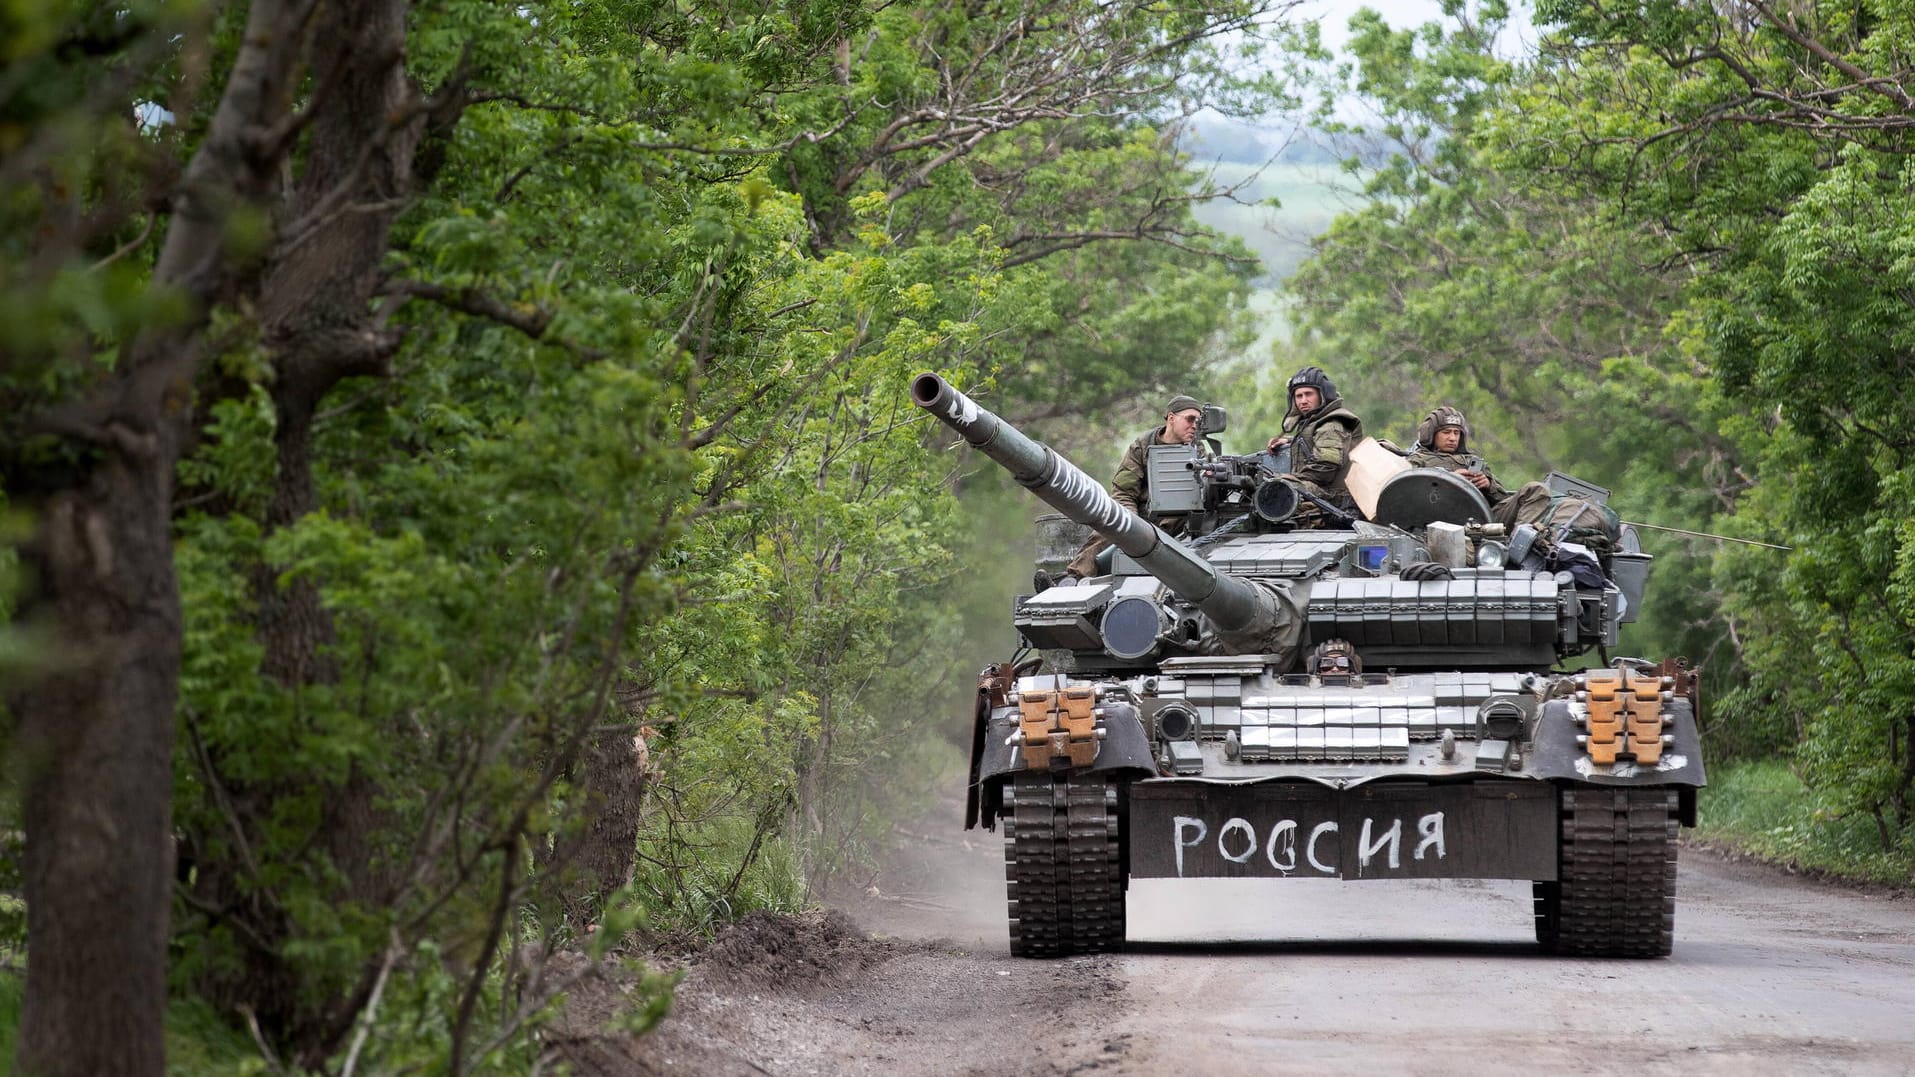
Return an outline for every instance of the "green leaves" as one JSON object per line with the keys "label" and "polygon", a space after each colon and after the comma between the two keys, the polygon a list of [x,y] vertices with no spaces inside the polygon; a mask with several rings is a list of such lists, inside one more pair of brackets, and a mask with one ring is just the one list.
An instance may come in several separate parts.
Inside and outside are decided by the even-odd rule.
{"label": "green leaves", "polygon": [[1795,551],[1686,546],[1646,533],[1642,541],[1658,557],[1654,593],[1632,650],[1687,654],[1709,674],[1711,754],[1786,755],[1812,788],[1826,827],[1873,838],[1872,856],[1906,861],[1915,822],[1915,706],[1907,578],[1915,521],[1909,377],[1915,366],[1915,305],[1907,288],[1915,231],[1910,195],[1907,50],[1915,15],[1898,3],[1812,4],[1780,21],[1677,2],[1630,5],[1540,4],[1537,16],[1552,32],[1525,65],[1504,65],[1486,46],[1504,11],[1450,4],[1446,23],[1399,31],[1372,14],[1355,19],[1349,60],[1327,83],[1361,96],[1382,121],[1367,131],[1331,121],[1340,134],[1381,136],[1359,169],[1372,202],[1337,222],[1291,282],[1308,360],[1329,366],[1375,433],[1406,432],[1422,410],[1438,402],[1462,405],[1500,473],[1555,467],[1610,486],[1625,517],[1790,543]]}
{"label": "green leaves", "polygon": [[[19,92],[0,100],[0,407],[51,425],[0,432],[6,497],[64,489],[102,444],[90,396],[137,334],[172,327],[165,408],[184,425],[172,512],[183,634],[180,669],[175,815],[190,879],[178,894],[177,989],[274,1003],[258,1014],[294,1064],[318,1067],[343,1030],[363,1030],[370,1069],[456,1055],[455,1066],[519,1065],[514,993],[537,977],[521,956],[631,919],[698,924],[758,906],[787,906],[862,855],[899,771],[935,753],[975,670],[947,611],[975,522],[957,506],[950,466],[907,401],[908,378],[928,366],[998,391],[1013,415],[1077,415],[1195,380],[1230,342],[1254,268],[1244,249],[1195,223],[1191,202],[1221,193],[1194,180],[1162,118],[1198,101],[1254,109],[1279,87],[1227,64],[1280,10],[1264,2],[1111,9],[1074,0],[974,11],[825,0],[494,4],[437,0],[410,6],[393,125],[346,153],[289,120],[289,163],[256,205],[220,210],[205,250],[221,274],[192,311],[153,277],[181,200],[178,184],[239,52],[246,5],[203,12],[181,5],[0,14]],[[285,99],[324,117],[334,40],[284,58]],[[359,158],[405,171],[334,206],[304,180],[364,171]],[[355,1014],[375,978],[386,984],[387,1015]],[[316,252],[377,242],[353,270]],[[315,292],[337,307],[287,320]],[[634,1022],[661,1013],[663,987]]]}

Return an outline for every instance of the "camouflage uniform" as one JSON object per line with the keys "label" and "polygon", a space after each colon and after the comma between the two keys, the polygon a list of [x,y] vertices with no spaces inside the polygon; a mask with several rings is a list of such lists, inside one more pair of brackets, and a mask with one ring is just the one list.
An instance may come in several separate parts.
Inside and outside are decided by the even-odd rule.
{"label": "camouflage uniform", "polygon": [[[1353,511],[1354,507],[1344,484],[1350,463],[1350,452],[1364,437],[1361,419],[1345,407],[1328,376],[1317,367],[1305,367],[1290,379],[1286,391],[1291,394],[1292,404],[1284,419],[1283,430],[1291,439],[1289,471],[1306,491]],[[1318,407],[1306,417],[1295,413],[1294,394],[1296,389],[1304,386],[1316,388],[1321,399]]]}
{"label": "camouflage uniform", "polygon": [[[1431,411],[1418,428],[1416,441],[1406,455],[1407,462],[1416,467],[1428,467],[1451,471],[1463,470],[1479,473],[1489,479],[1489,485],[1481,491],[1491,508],[1492,519],[1512,529],[1520,522],[1537,523],[1547,511],[1550,493],[1541,483],[1527,483],[1514,494],[1496,480],[1485,461],[1468,450],[1469,427],[1463,413],[1454,407],[1442,406]],[[1436,431],[1447,426],[1457,427],[1462,433],[1455,453],[1440,452],[1433,448]]]}

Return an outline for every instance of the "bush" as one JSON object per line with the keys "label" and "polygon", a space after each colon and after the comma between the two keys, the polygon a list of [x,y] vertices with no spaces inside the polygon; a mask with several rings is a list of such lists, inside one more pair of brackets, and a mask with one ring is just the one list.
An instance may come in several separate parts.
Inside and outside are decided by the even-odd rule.
{"label": "bush", "polygon": [[1708,787],[1703,790],[1699,806],[1697,835],[1705,840],[1731,846],[1760,859],[1857,880],[1906,884],[1915,874],[1915,846],[1905,839],[1895,849],[1883,852],[1874,820],[1868,816],[1836,813],[1802,783],[1785,762],[1771,760],[1728,764],[1712,768]]}

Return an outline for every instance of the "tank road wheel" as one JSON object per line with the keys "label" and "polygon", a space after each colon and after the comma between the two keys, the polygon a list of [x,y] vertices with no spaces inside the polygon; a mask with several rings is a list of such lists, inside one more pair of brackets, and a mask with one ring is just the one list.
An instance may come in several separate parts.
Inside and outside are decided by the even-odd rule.
{"label": "tank road wheel", "polygon": [[1125,927],[1118,790],[1110,780],[1095,774],[1050,775],[1018,773],[1006,787],[1004,820],[1010,949],[1014,956],[1053,957],[1112,950],[1123,944]]}
{"label": "tank road wheel", "polygon": [[1579,787],[1562,792],[1558,882],[1535,884],[1536,931],[1539,942],[1550,952],[1571,955],[1618,957],[1659,957],[1672,951],[1676,876],[1677,793],[1665,788],[1618,789]]}

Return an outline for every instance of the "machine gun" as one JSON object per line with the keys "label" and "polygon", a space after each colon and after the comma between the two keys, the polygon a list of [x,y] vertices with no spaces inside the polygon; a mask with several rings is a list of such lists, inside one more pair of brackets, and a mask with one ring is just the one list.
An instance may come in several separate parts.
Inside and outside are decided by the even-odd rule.
{"label": "machine gun", "polygon": [[1096,531],[1181,598],[1196,607],[1221,631],[1254,634],[1274,630],[1285,615],[1284,605],[1266,585],[1224,575],[1193,550],[1113,500],[1103,487],[1049,447],[1029,438],[931,372],[913,379],[913,402],[962,435],[969,444],[1003,466],[1022,485],[1066,517]]}
{"label": "machine gun", "polygon": [[[1197,444],[1150,445],[1145,456],[1150,496],[1149,512],[1153,517],[1174,516],[1185,518],[1184,533],[1194,538],[1223,532],[1280,531],[1305,526],[1349,527],[1358,517],[1287,478],[1287,452],[1272,453],[1265,451],[1239,456],[1215,454]],[[1207,406],[1205,434],[1222,428],[1222,408]]]}

